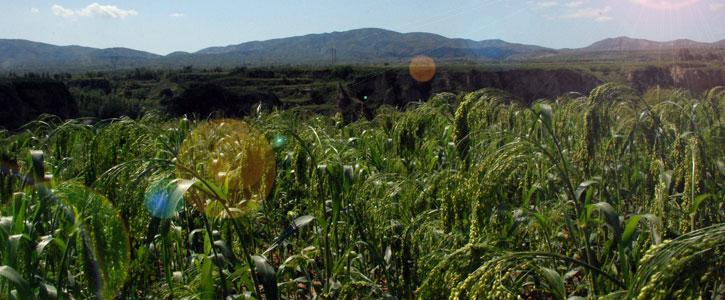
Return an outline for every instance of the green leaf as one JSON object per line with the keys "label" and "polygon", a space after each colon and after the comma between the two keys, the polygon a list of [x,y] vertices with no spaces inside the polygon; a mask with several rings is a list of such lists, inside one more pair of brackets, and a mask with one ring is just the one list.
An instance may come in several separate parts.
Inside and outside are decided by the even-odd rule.
{"label": "green leaf", "polygon": [[314,221],[314,216],[310,215],[305,215],[295,219],[293,223],[295,226],[298,229],[308,225],[313,219]]}
{"label": "green leaf", "polygon": [[637,228],[637,226],[642,216],[640,215],[634,215],[630,217],[625,226],[620,244],[623,248],[629,247],[631,245],[634,234]]}
{"label": "green leaf", "polygon": [[542,267],[538,269],[544,280],[544,282],[549,288],[553,295],[555,299],[559,299],[563,300],[566,299],[566,294],[565,283],[563,277],[556,271],[552,269]]}
{"label": "green leaf", "polygon": [[57,299],[58,297],[57,288],[54,286],[46,283],[42,283],[40,290],[39,288],[41,298],[46,299]]}
{"label": "green leaf", "polygon": [[657,229],[661,227],[662,223],[662,222],[660,218],[652,214],[644,214],[643,213],[642,218],[647,219],[649,224],[652,237],[652,242],[655,246],[661,242],[661,235]]}
{"label": "green leaf", "polygon": [[260,256],[255,255],[251,257],[255,266],[255,270],[258,275],[261,282],[264,288],[266,299],[278,299],[277,290],[277,286],[276,273],[273,267],[269,264],[265,258]]}
{"label": "green leaf", "polygon": [[543,123],[547,125],[547,127],[553,129],[552,124],[553,115],[552,108],[551,106],[545,103],[537,103],[535,107],[535,110],[539,115]]}
{"label": "green leaf", "polygon": [[4,266],[0,266],[0,277],[3,277],[13,283],[20,295],[22,299],[30,299],[30,287],[28,282],[12,267],[3,265]]}
{"label": "green leaf", "polygon": [[13,217],[0,217],[0,230],[2,230],[7,234],[8,234],[12,233],[13,221]]}
{"label": "green leaf", "polygon": [[171,195],[170,195],[172,199],[177,199],[177,201],[183,198],[183,196],[189,188],[191,188],[196,182],[196,180],[178,179],[175,180],[171,183],[175,185],[175,187]]}
{"label": "green leaf", "polygon": [[44,177],[45,173],[44,168],[44,152],[41,150],[30,150],[31,161],[33,166],[33,172],[34,178],[36,183],[41,182]]}
{"label": "green leaf", "polygon": [[205,258],[202,263],[201,269],[200,296],[199,294],[200,299],[214,299],[215,289],[215,281],[213,275],[213,261],[209,258]]}
{"label": "green leaf", "polygon": [[699,208],[702,202],[703,202],[707,199],[710,198],[710,194],[704,194],[696,196],[690,208],[689,209],[689,213],[694,216]]}
{"label": "green leaf", "polygon": [[577,201],[582,198],[581,197],[582,193],[586,191],[589,186],[594,184],[598,182],[594,180],[588,180],[581,183],[580,183],[575,192],[576,201]]}
{"label": "green leaf", "polygon": [[601,296],[599,299],[602,300],[613,300],[626,299],[627,297],[627,291],[625,290],[621,290],[619,291],[613,292],[609,294]]}
{"label": "green leaf", "polygon": [[619,215],[615,210],[609,203],[603,202],[597,202],[599,203],[592,204],[588,206],[590,214],[592,209],[596,209],[604,214],[604,220],[608,227],[612,229],[615,235],[615,240],[618,240],[621,236],[622,232]]}
{"label": "green leaf", "polygon": [[194,186],[208,195],[223,201],[226,202],[228,198],[227,194],[223,188],[218,186],[213,182],[209,180],[206,180],[202,178],[195,178],[201,183]]}
{"label": "green leaf", "polygon": [[299,217],[294,220],[292,224],[285,229],[273,242],[272,245],[262,254],[265,254],[271,251],[277,247],[281,243],[292,235],[296,232],[301,228],[306,226],[311,223],[314,219],[314,217],[310,215],[305,215]]}
{"label": "green leaf", "polygon": [[38,254],[42,254],[44,249],[47,245],[53,241],[53,237],[51,235],[41,236],[41,241],[39,242],[38,243],[36,247],[36,251]]}
{"label": "green leaf", "polygon": [[638,223],[643,219],[647,220],[650,226],[650,230],[652,234],[652,243],[656,245],[660,242],[661,238],[657,228],[660,225],[661,221],[659,218],[651,214],[644,214],[640,215],[634,215],[630,217],[625,226],[620,244],[623,247],[630,247],[632,242],[634,238],[634,234],[636,231]]}

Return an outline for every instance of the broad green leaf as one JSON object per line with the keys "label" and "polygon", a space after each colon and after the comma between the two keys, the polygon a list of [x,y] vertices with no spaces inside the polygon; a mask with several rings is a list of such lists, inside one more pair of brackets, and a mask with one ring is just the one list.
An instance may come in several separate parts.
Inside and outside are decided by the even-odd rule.
{"label": "broad green leaf", "polygon": [[276,273],[273,267],[269,264],[265,258],[260,256],[255,255],[251,257],[255,266],[255,270],[260,280],[264,287],[266,299],[278,299],[277,290],[277,286]]}
{"label": "broad green leaf", "polygon": [[552,123],[553,115],[552,108],[549,104],[543,103],[537,103],[535,109],[536,111],[539,115],[541,119],[547,126],[547,127],[552,129],[553,131]]}
{"label": "broad green leaf", "polygon": [[581,198],[582,193],[586,191],[588,187],[592,185],[597,183],[597,181],[593,180],[588,180],[579,184],[579,185],[575,191],[575,193],[576,201],[580,200]]}
{"label": "broad green leaf", "polygon": [[41,182],[44,177],[45,173],[44,164],[44,152],[41,150],[30,150],[31,161],[33,166],[33,175],[36,183]]}
{"label": "broad green leaf", "polygon": [[702,202],[703,202],[712,196],[709,194],[703,194],[701,195],[696,196],[690,208],[689,209],[689,213],[692,215],[696,214]]}
{"label": "broad green leaf", "polygon": [[305,216],[301,216],[295,219],[293,223],[295,226],[298,229],[308,225],[314,218],[314,216],[310,215],[303,215]]}
{"label": "broad green leaf", "polygon": [[637,228],[637,226],[642,216],[640,215],[634,215],[629,218],[629,219],[626,224],[623,232],[621,242],[620,240],[620,245],[625,248],[630,246],[632,242],[632,239]]}
{"label": "broad green leaf", "polygon": [[661,224],[661,220],[657,217],[651,214],[644,214],[642,215],[634,215],[630,217],[625,226],[622,236],[621,243],[622,247],[629,247],[633,241],[634,234],[636,231],[639,222],[643,219],[647,220],[650,226],[650,230],[652,234],[652,244],[659,244],[661,238],[659,233],[656,228]]}
{"label": "broad green leaf", "polygon": [[215,299],[215,280],[213,274],[213,263],[211,259],[207,258],[203,260],[201,266],[200,291],[199,295],[201,299]]}
{"label": "broad green leaf", "polygon": [[36,247],[36,251],[38,254],[42,254],[46,246],[53,241],[53,237],[50,235],[40,237],[42,241],[38,242],[38,243]]}
{"label": "broad green leaf", "polygon": [[11,216],[9,217],[0,217],[0,230],[3,230],[6,234],[10,234],[12,230],[13,224],[13,217]]}
{"label": "broad green leaf", "polygon": [[564,279],[558,272],[552,269],[541,267],[540,272],[543,278],[545,283],[549,288],[553,295],[555,299],[559,299],[563,300],[567,298]]}
{"label": "broad green leaf", "polygon": [[620,221],[620,216],[610,204],[605,202],[599,202],[594,204],[589,205],[589,210],[595,209],[599,211],[604,214],[604,220],[608,227],[612,229],[615,235],[615,239],[619,239],[622,233]]}
{"label": "broad green leaf", "polygon": [[48,299],[57,299],[58,297],[57,288],[54,286],[46,283],[42,283],[39,290],[41,298]]}
{"label": "broad green leaf", "polygon": [[306,226],[311,223],[314,219],[314,217],[310,215],[305,215],[299,217],[294,220],[292,224],[285,229],[272,243],[272,245],[263,253],[265,254],[271,251],[301,228]]}
{"label": "broad green leaf", "polygon": [[30,287],[28,282],[13,268],[9,266],[0,266],[0,277],[3,277],[9,281],[13,283],[13,285],[18,289],[19,295],[25,299],[30,299]]}

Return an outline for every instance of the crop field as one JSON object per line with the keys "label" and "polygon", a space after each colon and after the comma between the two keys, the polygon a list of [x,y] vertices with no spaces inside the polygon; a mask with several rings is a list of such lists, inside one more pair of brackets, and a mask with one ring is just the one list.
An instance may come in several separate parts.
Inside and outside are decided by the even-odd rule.
{"label": "crop field", "polygon": [[343,116],[308,115],[290,110],[258,111],[243,119],[175,119],[149,113],[140,119],[120,118],[91,123],[84,119],[64,120],[46,115],[14,132],[0,131],[0,299],[546,299],[725,299],[725,88],[719,87],[700,93],[674,89],[651,89],[643,94],[617,84],[603,84],[586,96],[572,94],[528,103],[495,88],[460,94],[441,93],[402,108],[378,107],[375,118],[348,123]]}

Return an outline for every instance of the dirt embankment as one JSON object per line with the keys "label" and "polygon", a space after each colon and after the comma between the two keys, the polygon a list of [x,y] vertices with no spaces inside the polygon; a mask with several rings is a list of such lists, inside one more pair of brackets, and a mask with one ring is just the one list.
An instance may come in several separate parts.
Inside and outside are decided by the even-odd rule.
{"label": "dirt embankment", "polygon": [[481,71],[477,70],[463,71],[439,71],[431,81],[423,83],[415,82],[407,72],[389,71],[372,76],[356,78],[348,86],[354,96],[360,99],[367,97],[369,104],[374,107],[384,104],[392,105],[400,107],[411,101],[423,101],[427,99],[433,94],[443,92],[465,92],[490,87],[504,90],[527,101],[533,101],[540,98],[553,98],[569,92],[577,92],[585,94],[601,83],[599,79],[587,73],[568,69],[522,69],[505,71]]}
{"label": "dirt embankment", "polygon": [[669,88],[682,88],[696,92],[702,92],[713,87],[718,86],[725,85],[725,70],[713,68],[694,66],[677,65],[669,67],[649,67],[633,71],[628,74],[628,81],[631,86],[640,91],[644,91],[649,88],[657,86]]}

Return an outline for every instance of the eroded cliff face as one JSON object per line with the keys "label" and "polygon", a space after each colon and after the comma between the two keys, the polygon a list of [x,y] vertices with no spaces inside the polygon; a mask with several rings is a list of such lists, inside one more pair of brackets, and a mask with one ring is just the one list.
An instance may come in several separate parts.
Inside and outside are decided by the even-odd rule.
{"label": "eroded cliff face", "polygon": [[673,79],[674,86],[683,88],[698,92],[704,91],[716,86],[725,85],[725,71],[721,69],[699,68],[691,68],[675,66],[670,69],[670,74]]}
{"label": "eroded cliff face", "polygon": [[401,107],[412,101],[426,101],[432,94],[444,92],[468,92],[490,87],[504,90],[524,100],[529,102],[542,98],[553,98],[571,92],[586,93],[603,82],[592,75],[580,71],[565,69],[521,69],[505,71],[481,71],[477,70],[463,71],[439,71],[431,81],[423,83],[414,81],[407,72],[389,71],[373,76],[357,78],[348,86],[354,96],[360,99],[367,97],[369,105],[373,107],[385,104]]}
{"label": "eroded cliff face", "polygon": [[640,91],[644,91],[650,88],[658,86],[669,88],[681,88],[697,92],[702,92],[716,86],[725,85],[725,70],[705,67],[676,65],[669,67],[649,67],[629,72],[628,77],[629,84],[634,88]]}
{"label": "eroded cliff face", "polygon": [[15,79],[1,82],[0,83],[0,126],[10,129],[14,129],[35,119],[42,114],[53,114],[65,119],[78,116],[78,108],[75,100],[63,83],[58,81],[47,79]]}
{"label": "eroded cliff face", "polygon": [[184,115],[195,115],[203,118],[216,113],[229,117],[240,117],[248,115],[254,109],[261,105],[261,109],[267,110],[283,105],[276,95],[270,92],[242,91],[238,92],[213,83],[202,83],[200,84],[193,84],[185,88],[181,94],[175,97],[170,97],[173,93],[166,92],[166,96],[161,102],[168,113],[179,116]]}

